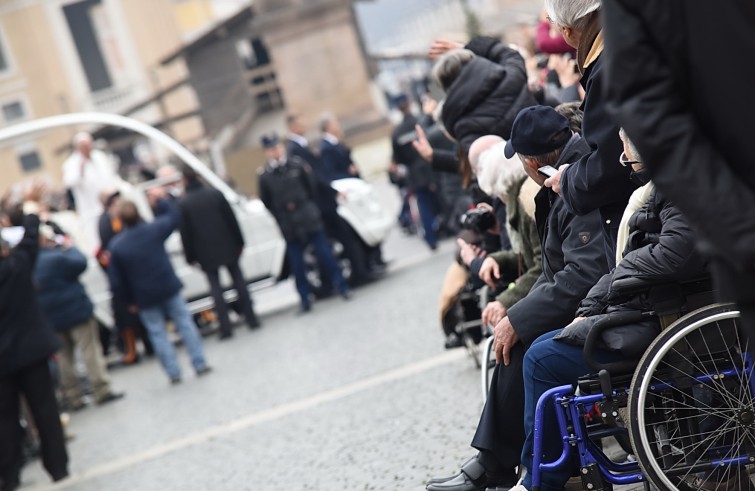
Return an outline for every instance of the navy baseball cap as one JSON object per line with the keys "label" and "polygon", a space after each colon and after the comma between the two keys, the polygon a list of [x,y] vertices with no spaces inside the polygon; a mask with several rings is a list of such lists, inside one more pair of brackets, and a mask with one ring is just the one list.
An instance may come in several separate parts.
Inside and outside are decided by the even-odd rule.
{"label": "navy baseball cap", "polygon": [[276,133],[272,133],[267,135],[263,135],[260,140],[260,142],[263,148],[267,149],[276,147],[279,143],[279,138]]}
{"label": "navy baseball cap", "polygon": [[511,136],[505,147],[504,151],[506,158],[511,158],[517,153],[529,156],[539,156],[562,148],[572,137],[568,120],[551,107],[541,105],[524,108],[517,115],[512,126]]}

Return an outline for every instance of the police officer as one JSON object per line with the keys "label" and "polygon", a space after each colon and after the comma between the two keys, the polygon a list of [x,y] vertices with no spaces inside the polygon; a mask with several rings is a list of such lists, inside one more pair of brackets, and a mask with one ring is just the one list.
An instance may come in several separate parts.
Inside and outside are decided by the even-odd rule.
{"label": "police officer", "polygon": [[316,180],[312,170],[304,161],[295,156],[287,156],[284,148],[275,134],[262,136],[261,143],[265,151],[267,162],[259,177],[259,191],[261,200],[274,216],[287,243],[287,253],[289,262],[295,277],[297,289],[301,298],[300,312],[305,313],[311,309],[309,284],[307,280],[303,255],[305,247],[309,245],[313,246],[318,259],[330,276],[332,283],[344,299],[349,299],[351,294],[333,254],[323,228],[321,213],[316,203]]}

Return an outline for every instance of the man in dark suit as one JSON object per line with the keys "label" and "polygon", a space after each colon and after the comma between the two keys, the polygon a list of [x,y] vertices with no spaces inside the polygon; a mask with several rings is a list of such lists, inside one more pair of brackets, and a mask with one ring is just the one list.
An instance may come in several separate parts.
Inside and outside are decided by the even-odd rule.
{"label": "man in dark suit", "polygon": [[354,177],[359,177],[358,171],[352,161],[350,149],[344,145],[340,141],[343,137],[343,132],[337,119],[331,114],[326,114],[321,117],[320,124],[320,128],[322,135],[322,139],[320,145],[320,157],[327,176],[329,181]]}
{"label": "man in dark suit", "polygon": [[310,148],[308,141],[304,136],[306,132],[306,125],[300,116],[290,114],[287,118],[287,124],[289,132],[287,136],[286,151],[289,156],[300,158],[311,167],[316,180],[317,194],[317,204],[321,212],[326,232],[329,236],[337,240],[343,245],[345,255],[350,261],[352,268],[351,284],[356,285],[365,283],[371,278],[368,269],[368,261],[365,255],[365,251],[352,230],[348,225],[338,214],[338,192],[332,187],[323,163]]}
{"label": "man in dark suit", "polygon": [[243,274],[239,265],[239,260],[244,248],[244,239],[238,222],[229,203],[220,191],[203,185],[194,169],[187,166],[182,169],[185,194],[180,203],[182,219],[180,229],[186,261],[190,264],[198,264],[206,274],[220,324],[220,339],[232,337],[232,327],[230,322],[228,308],[223,297],[223,289],[219,277],[219,268],[224,267],[229,273],[238,296],[238,301],[249,328],[259,327],[260,323],[255,313]]}
{"label": "man in dark suit", "polygon": [[304,251],[307,246],[312,246],[319,262],[323,264],[337,290],[346,300],[352,296],[342,275],[324,231],[321,213],[316,203],[316,181],[311,168],[300,158],[287,155],[283,146],[276,135],[265,135],[261,142],[268,160],[259,177],[259,190],[260,198],[276,220],[286,241],[289,264],[294,275],[297,289],[301,298],[301,313],[308,312],[311,308],[309,283],[307,279],[304,258]]}

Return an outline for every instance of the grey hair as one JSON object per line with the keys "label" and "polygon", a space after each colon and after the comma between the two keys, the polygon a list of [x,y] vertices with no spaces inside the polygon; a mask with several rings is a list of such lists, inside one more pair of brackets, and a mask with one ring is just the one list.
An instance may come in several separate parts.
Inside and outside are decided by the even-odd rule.
{"label": "grey hair", "polygon": [[586,26],[587,16],[601,8],[601,0],[545,0],[545,7],[547,14],[551,21],[560,26],[572,28],[577,31],[582,31]]}
{"label": "grey hair", "polygon": [[632,155],[634,160],[641,162],[643,162],[641,155],[635,145],[629,137],[626,132],[624,128],[622,127],[619,132],[619,135],[622,141],[627,144]]}
{"label": "grey hair", "polygon": [[432,70],[432,78],[442,87],[444,91],[447,91],[460,74],[464,66],[472,60],[475,56],[473,52],[467,49],[454,49],[443,55],[436,63]]}
{"label": "grey hair", "polygon": [[318,126],[321,132],[323,133],[327,132],[328,126],[335,117],[332,113],[327,112],[321,114],[319,118],[319,122]]}
{"label": "grey hair", "polygon": [[555,166],[558,162],[563,151],[563,147],[552,151],[545,154],[534,156],[520,155],[524,159],[531,159],[535,161],[542,166]]}

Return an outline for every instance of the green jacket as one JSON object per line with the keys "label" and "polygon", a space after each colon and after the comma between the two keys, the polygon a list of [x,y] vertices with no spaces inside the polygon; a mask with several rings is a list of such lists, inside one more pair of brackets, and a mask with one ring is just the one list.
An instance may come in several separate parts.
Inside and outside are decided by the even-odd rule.
{"label": "green jacket", "polygon": [[506,202],[506,206],[509,236],[512,243],[512,251],[502,251],[489,256],[499,263],[502,280],[515,281],[515,285],[501,293],[496,299],[507,308],[511,308],[514,304],[526,296],[542,272],[541,244],[535,220],[535,196],[541,189],[539,185],[527,177],[510,189]]}

